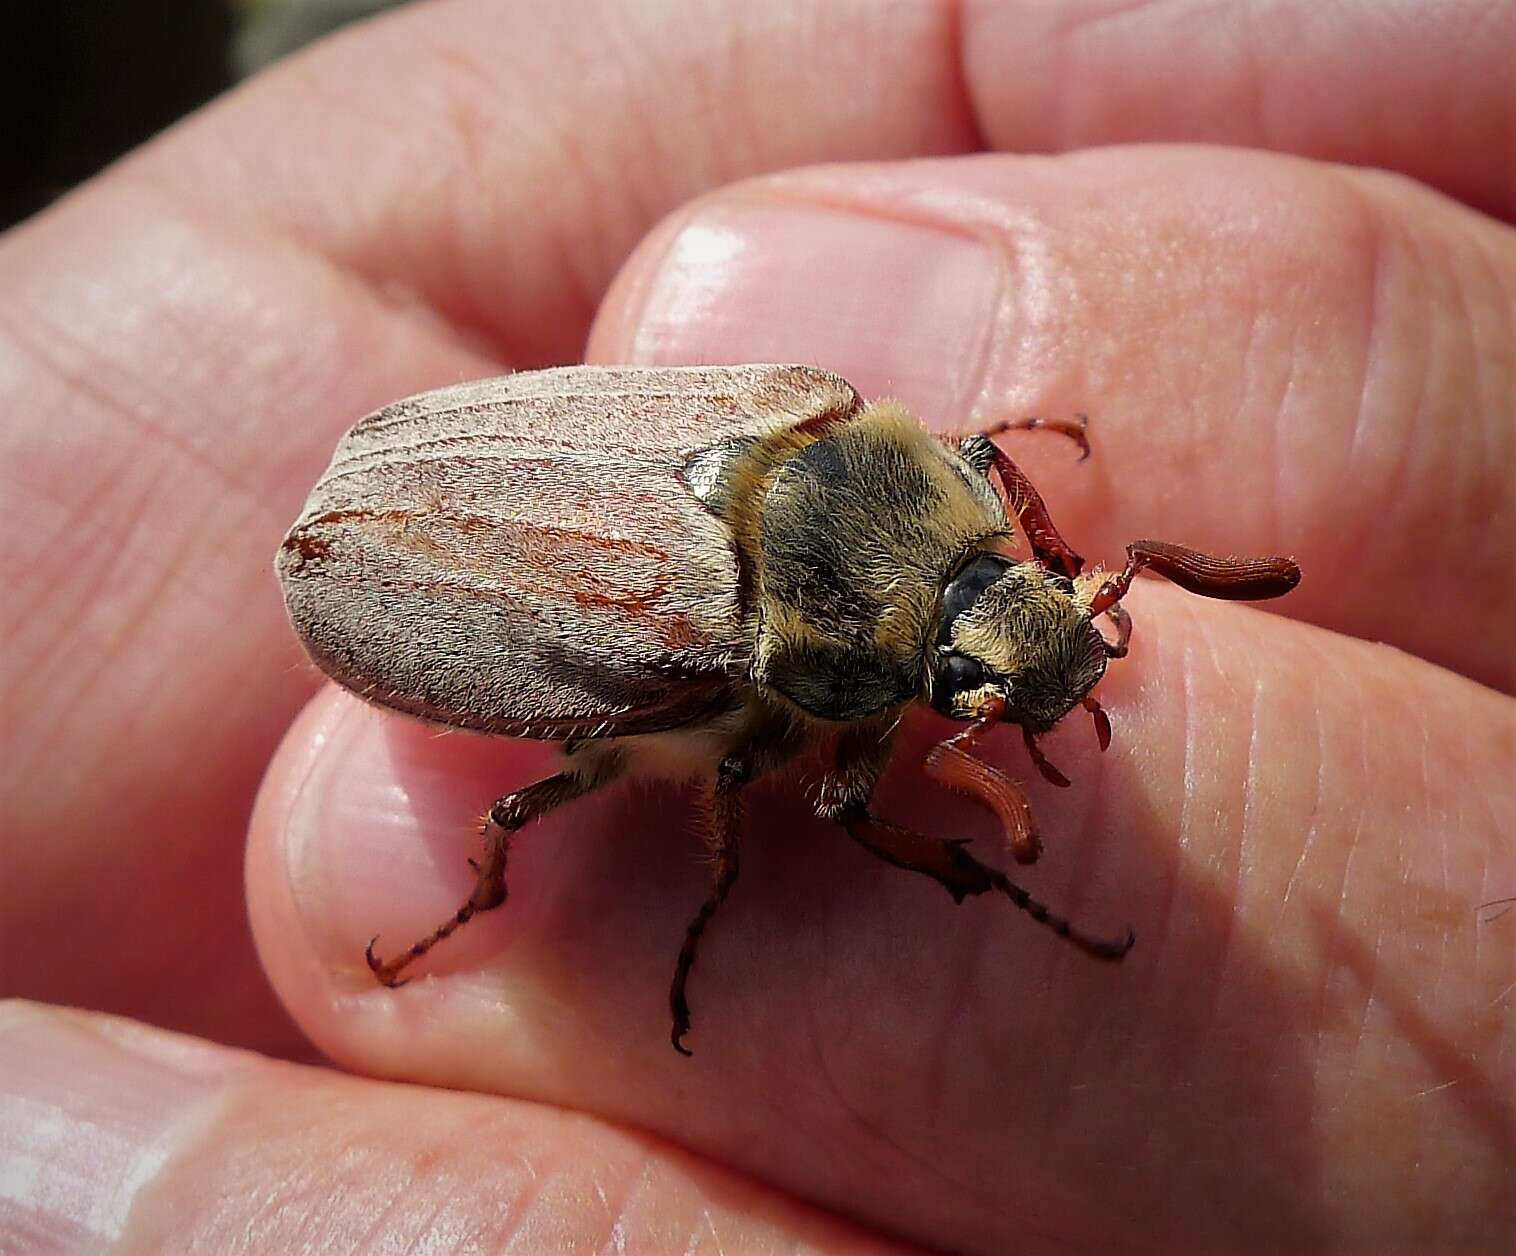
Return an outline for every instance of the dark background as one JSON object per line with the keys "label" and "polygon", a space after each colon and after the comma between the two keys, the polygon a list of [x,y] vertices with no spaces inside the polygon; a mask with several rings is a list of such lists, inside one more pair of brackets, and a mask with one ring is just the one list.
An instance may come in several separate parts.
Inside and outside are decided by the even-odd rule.
{"label": "dark background", "polygon": [[394,0],[0,0],[0,77],[8,104],[0,105],[0,230],[39,210],[80,181],[262,65],[345,22],[398,2]]}

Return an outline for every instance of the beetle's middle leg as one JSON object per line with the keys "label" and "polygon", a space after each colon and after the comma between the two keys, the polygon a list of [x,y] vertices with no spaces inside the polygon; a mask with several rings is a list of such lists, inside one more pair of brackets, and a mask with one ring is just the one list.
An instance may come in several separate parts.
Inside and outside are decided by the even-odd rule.
{"label": "beetle's middle leg", "polygon": [[669,997],[672,1020],[671,1042],[675,1050],[686,1056],[693,1054],[681,1041],[690,1028],[690,1012],[686,995],[687,982],[705,929],[735,883],[739,872],[740,790],[749,778],[751,770],[747,760],[733,757],[721,761],[709,804],[708,827],[705,836],[714,861],[715,883],[709,896],[689,925],[679,955]]}
{"label": "beetle's middle leg", "polygon": [[535,783],[498,800],[485,816],[482,835],[484,848],[482,860],[469,860],[477,875],[474,889],[457,911],[429,934],[389,961],[381,961],[373,951],[377,936],[369,942],[364,954],[369,967],[380,983],[391,988],[404,984],[399,973],[478,914],[500,906],[506,899],[505,871],[510,838],[514,832],[563,805],[589,793],[614,777],[620,769],[618,760],[602,760],[591,770],[569,770]]}

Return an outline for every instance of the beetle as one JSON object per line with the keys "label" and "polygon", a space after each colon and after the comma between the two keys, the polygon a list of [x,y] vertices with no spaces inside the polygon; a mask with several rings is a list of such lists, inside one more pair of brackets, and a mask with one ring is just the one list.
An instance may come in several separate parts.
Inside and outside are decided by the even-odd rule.
{"label": "beetle", "polygon": [[[741,789],[814,747],[831,753],[814,808],[883,860],[938,880],[956,900],[994,890],[1095,958],[1121,959],[1135,940],[1083,934],[956,842],[927,836],[875,817],[869,805],[903,710],[918,702],[965,726],[927,754],[925,772],[995,811],[1016,861],[1032,862],[1041,847],[1023,790],[973,751],[997,725],[1018,724],[1033,762],[1053,784],[1068,785],[1036,741],[1077,705],[1090,712],[1102,750],[1110,743],[1110,721],[1091,693],[1111,660],[1125,655],[1132,624],[1119,603],[1144,567],[1201,596],[1256,600],[1288,593],[1301,574],[1290,558],[1218,559],[1168,542],[1134,541],[1119,573],[1086,572],[1025,475],[991,437],[1012,429],[1052,428],[1089,449],[1082,424],[1019,420],[959,439],[938,439],[895,401],[866,403],[842,377],[803,364],[661,368],[571,366],[472,382],[403,399],[364,418],[345,435],[275,559],[291,621],[311,658],[329,677],[373,703],[448,726],[562,743],[562,770],[496,801],[482,823],[483,851],[470,897],[432,933],[386,962],[369,942],[365,959],[379,982],[397,987],[404,969],[475,916],[504,902],[510,836],[529,822],[617,780],[637,775],[697,781],[715,882],[684,936],[669,994],[673,1047],[688,1055],[688,981],[702,935],[737,880]],[[1018,526],[1031,553],[1017,553]]]}

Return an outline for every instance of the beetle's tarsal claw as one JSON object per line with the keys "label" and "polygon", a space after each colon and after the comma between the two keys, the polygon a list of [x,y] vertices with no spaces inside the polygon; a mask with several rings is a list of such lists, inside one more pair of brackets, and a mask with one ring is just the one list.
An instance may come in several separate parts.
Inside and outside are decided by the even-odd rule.
{"label": "beetle's tarsal claw", "polygon": [[1112,730],[1110,719],[1097,700],[1088,695],[1082,702],[1084,708],[1091,713],[1099,746],[1102,753],[1107,750],[1111,742]]}
{"label": "beetle's tarsal claw", "polygon": [[375,935],[365,947],[365,959],[370,970],[379,982],[387,988],[396,989],[409,983],[398,976],[398,969],[387,963],[379,960],[374,950],[379,935]]}
{"label": "beetle's tarsal claw", "polygon": [[1034,734],[1023,725],[1023,736],[1029,755],[1044,778],[1053,785],[1062,788],[1071,787],[1071,782],[1056,766],[1051,763],[1037,745]]}
{"label": "beetle's tarsal claw", "polygon": [[1070,937],[1072,941],[1088,954],[1095,958],[1114,962],[1122,960],[1135,944],[1135,931],[1129,926],[1125,935],[1122,939],[1108,939],[1081,937]]}
{"label": "beetle's tarsal claw", "polygon": [[1102,640],[1107,657],[1113,659],[1123,658],[1127,656],[1132,630],[1132,619],[1119,604],[1112,604],[1104,612],[1117,627],[1117,640],[1113,643],[1105,639],[1102,633]]}

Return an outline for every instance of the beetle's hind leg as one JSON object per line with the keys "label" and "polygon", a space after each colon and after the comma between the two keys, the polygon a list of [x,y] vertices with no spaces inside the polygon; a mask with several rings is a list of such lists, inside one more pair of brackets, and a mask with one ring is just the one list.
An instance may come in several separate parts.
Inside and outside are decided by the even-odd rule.
{"label": "beetle's hind leg", "polygon": [[750,777],[750,767],[745,760],[730,758],[721,762],[710,800],[705,839],[711,851],[714,864],[715,880],[711,893],[689,925],[679,955],[669,997],[672,1025],[671,1041],[675,1050],[686,1056],[693,1054],[681,1041],[690,1028],[690,1013],[686,993],[687,983],[704,931],[737,880],[739,869],[740,790]]}
{"label": "beetle's hind leg", "polygon": [[967,897],[995,890],[1005,894],[1013,904],[1088,954],[1104,960],[1120,960],[1136,941],[1131,929],[1120,939],[1094,937],[1077,929],[1000,872],[981,863],[967,852],[963,842],[928,837],[906,828],[882,821],[862,809],[840,817],[840,822],[857,842],[885,861],[906,870],[922,873],[941,883],[959,904]]}
{"label": "beetle's hind leg", "polygon": [[483,859],[469,861],[477,874],[474,889],[457,911],[429,934],[389,961],[381,961],[373,950],[378,937],[370,941],[364,953],[368,966],[380,983],[391,988],[406,984],[399,974],[479,913],[501,906],[506,897],[505,871],[511,835],[517,830],[599,787],[617,774],[614,767],[607,771],[603,766],[599,772],[566,771],[537,782],[498,800],[489,810],[483,824]]}
{"label": "beetle's hind leg", "polygon": [[[897,721],[882,719],[848,728],[838,739],[834,767],[825,779],[815,808],[819,817],[839,823],[861,845],[893,866],[930,876],[946,888],[956,901],[993,890],[1003,893],[1018,907],[1092,956],[1110,960],[1122,959],[1135,940],[1130,928],[1123,939],[1097,938],[1079,931],[997,870],[982,864],[965,849],[965,842],[934,838],[878,819],[868,809],[873,790],[888,760]],[[1000,715],[987,711],[985,719],[936,748],[927,760],[928,773],[952,788],[962,788],[996,811],[1002,821],[1012,856],[1029,863],[1040,849],[1024,794],[1009,779],[967,753]]]}

